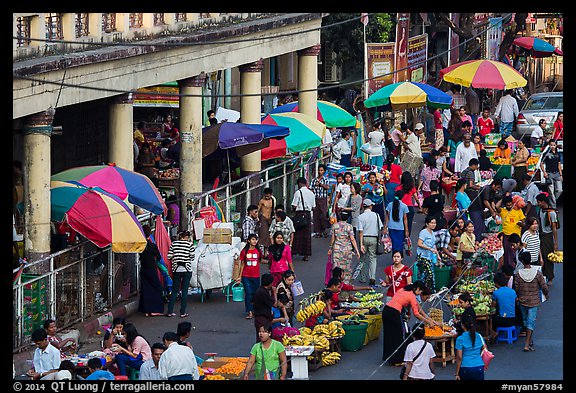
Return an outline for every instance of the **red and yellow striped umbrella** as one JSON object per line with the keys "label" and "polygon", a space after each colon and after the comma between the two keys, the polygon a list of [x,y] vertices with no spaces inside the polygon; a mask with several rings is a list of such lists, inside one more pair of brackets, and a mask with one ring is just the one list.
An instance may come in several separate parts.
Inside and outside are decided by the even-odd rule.
{"label": "red and yellow striped umbrella", "polygon": [[455,64],[440,70],[440,74],[445,81],[468,87],[496,89],[502,90],[516,88],[526,86],[527,80],[516,70],[512,67],[504,63],[491,60],[471,60]]}

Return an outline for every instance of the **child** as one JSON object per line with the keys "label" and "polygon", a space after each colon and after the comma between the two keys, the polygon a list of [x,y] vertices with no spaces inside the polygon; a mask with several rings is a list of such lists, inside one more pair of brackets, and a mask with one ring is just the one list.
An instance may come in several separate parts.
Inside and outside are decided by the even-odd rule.
{"label": "child", "polygon": [[479,135],[481,136],[481,140],[484,141],[486,135],[494,131],[494,122],[490,116],[490,112],[489,108],[484,108],[482,112],[482,116],[477,119],[477,127]]}

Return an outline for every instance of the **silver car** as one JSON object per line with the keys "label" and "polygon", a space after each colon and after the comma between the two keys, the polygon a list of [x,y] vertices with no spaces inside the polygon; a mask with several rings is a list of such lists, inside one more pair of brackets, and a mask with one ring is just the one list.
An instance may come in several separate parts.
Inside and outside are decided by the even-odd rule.
{"label": "silver car", "polygon": [[547,128],[551,133],[553,130],[553,124],[558,116],[558,112],[563,112],[563,92],[546,92],[542,93],[536,93],[530,96],[520,111],[516,121],[516,126],[513,135],[516,139],[529,139],[533,130],[537,128],[540,119],[545,119],[547,122]]}

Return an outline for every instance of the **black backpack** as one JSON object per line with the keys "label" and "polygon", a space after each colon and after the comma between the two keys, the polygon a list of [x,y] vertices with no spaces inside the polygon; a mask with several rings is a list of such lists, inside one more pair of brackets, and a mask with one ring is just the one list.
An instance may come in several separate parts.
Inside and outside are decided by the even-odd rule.
{"label": "black backpack", "polygon": [[560,222],[559,213],[557,209],[549,208],[550,209],[545,209],[544,212],[546,213],[546,217],[550,226],[552,226],[552,222],[550,216],[550,212],[556,212],[556,216],[557,222],[556,220],[557,226],[557,230],[559,230],[561,226]]}

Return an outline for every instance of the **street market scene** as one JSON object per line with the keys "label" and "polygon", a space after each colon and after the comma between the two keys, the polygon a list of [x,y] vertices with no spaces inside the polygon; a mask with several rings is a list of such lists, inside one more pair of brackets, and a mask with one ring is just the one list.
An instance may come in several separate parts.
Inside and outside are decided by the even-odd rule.
{"label": "street market scene", "polygon": [[563,239],[563,13],[13,13],[13,379],[21,381],[98,380],[130,381],[235,380],[437,380],[543,381],[561,390],[564,376]]}

